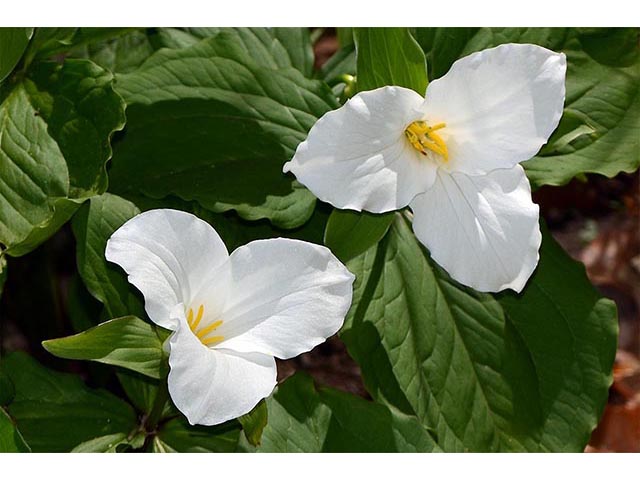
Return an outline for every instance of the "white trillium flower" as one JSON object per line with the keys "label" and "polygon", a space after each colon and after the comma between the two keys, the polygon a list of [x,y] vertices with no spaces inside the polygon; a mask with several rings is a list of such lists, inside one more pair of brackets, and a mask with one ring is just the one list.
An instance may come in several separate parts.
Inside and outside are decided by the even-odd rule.
{"label": "white trillium flower", "polygon": [[218,234],[209,224],[188,213],[172,210],[151,210],[129,220],[110,237],[106,249],[106,258],[122,267],[128,274],[129,281],[144,294],[146,312],[153,322],[174,332],[169,339],[169,364],[168,389],[173,402],[192,424],[214,425],[243,415],[271,393],[276,383],[276,358],[288,359],[310,350],[338,331],[351,304],[353,276],[327,248],[302,241],[281,238],[255,241],[238,248],[230,255]]}
{"label": "white trillium flower", "polygon": [[562,115],[565,93],[566,56],[535,45],[506,44],[469,55],[455,62],[447,74],[429,84],[424,98],[410,89],[390,86],[357,94],[339,109],[329,112],[319,119],[283,170],[291,173],[320,199],[338,208],[382,213],[410,206],[414,214],[413,226],[416,236],[430,251],[433,258],[455,279],[480,291],[521,290],[537,265],[541,238],[538,221],[539,209],[532,201],[530,185],[519,163],[534,156],[556,128]]}

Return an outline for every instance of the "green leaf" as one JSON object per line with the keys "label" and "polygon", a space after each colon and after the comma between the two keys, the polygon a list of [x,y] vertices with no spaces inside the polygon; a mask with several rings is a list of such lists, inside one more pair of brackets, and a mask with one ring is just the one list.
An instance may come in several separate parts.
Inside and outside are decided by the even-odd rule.
{"label": "green leaf", "polygon": [[4,406],[9,404],[13,399],[15,395],[15,389],[9,377],[3,370],[0,364],[0,406]]}
{"label": "green leaf", "polygon": [[281,27],[270,29],[273,35],[285,49],[290,59],[290,65],[302,72],[307,77],[311,77],[313,73],[314,61],[314,53],[310,38],[310,33],[308,28]]}
{"label": "green leaf", "polygon": [[7,253],[16,256],[28,253],[54,233],[62,224],[66,222],[84,199],[106,189],[107,181],[105,164],[111,156],[110,135],[124,125],[124,103],[112,88],[113,77],[109,73],[86,60],[69,60],[63,65],[51,63],[38,64],[31,69],[28,77],[0,96],[0,169],[3,173],[3,181],[0,185],[0,242],[7,246]]}
{"label": "green leaf", "polygon": [[425,56],[421,48],[406,28],[354,28],[357,60],[357,87],[359,91],[370,90],[387,85],[395,85],[413,89],[421,95],[424,95],[428,83]]}
{"label": "green leaf", "polygon": [[537,156],[523,164],[534,189],[543,185],[564,185],[574,177],[589,173],[597,173],[611,178],[621,172],[634,172],[640,165],[640,53],[640,47],[637,41],[637,28],[577,29],[571,28],[474,28],[417,29],[416,36],[428,55],[433,79],[445,74],[456,59],[474,52],[504,43],[531,43],[566,53],[568,66],[564,115],[558,128]]}
{"label": "green leaf", "polygon": [[533,186],[565,184],[574,177],[586,173],[597,173],[611,178],[621,172],[634,172],[640,165],[640,60],[630,67],[618,68],[599,64],[578,47],[576,40],[564,48],[568,58],[567,90],[564,114],[559,126],[546,145],[537,156],[523,164]]}
{"label": "green leaf", "polygon": [[78,29],[75,27],[39,27],[34,29],[33,35],[25,56],[25,63],[30,64],[35,57],[45,58],[59,51],[63,51],[71,45],[72,40]]}
{"label": "green leaf", "polygon": [[344,48],[349,46],[354,45],[354,27],[337,27],[336,32],[338,42],[341,48]]}
{"label": "green leaf", "polygon": [[127,444],[128,433],[115,433],[89,440],[80,444],[73,448],[72,453],[115,453],[117,448],[121,445]]}
{"label": "green leaf", "polygon": [[177,49],[190,47],[205,39],[213,37],[222,32],[226,32],[235,36],[237,40],[247,52],[251,52],[251,55],[255,61],[270,69],[285,69],[291,67],[296,68],[306,76],[311,77],[314,59],[313,51],[307,28],[212,28],[159,28],[150,41],[158,47]]}
{"label": "green leaf", "polygon": [[238,418],[238,420],[242,426],[244,434],[249,443],[254,446],[260,445],[263,431],[268,421],[268,409],[265,401],[261,400],[252,411]]}
{"label": "green leaf", "polygon": [[279,386],[273,395],[267,399],[269,414],[269,421],[263,433],[262,444],[257,451],[265,452],[416,452],[439,451],[432,438],[414,417],[407,416],[397,411],[350,394],[327,388],[315,389],[312,378],[305,374],[298,373]]}
{"label": "green leaf", "polygon": [[382,239],[395,219],[394,213],[384,214],[372,214],[365,212],[359,212],[335,209],[330,215],[324,235],[324,242],[342,262],[346,262],[363,253]]}
{"label": "green leaf", "polygon": [[0,407],[0,453],[25,453],[31,451],[21,434],[16,427],[9,415]]}
{"label": "green leaf", "polygon": [[417,41],[422,48],[426,56],[429,78],[433,80],[441,77],[448,71],[454,61],[462,56],[466,55],[465,50],[469,42],[480,29],[475,27],[448,27],[444,28],[416,28],[414,35]]}
{"label": "green leaf", "polygon": [[152,410],[158,393],[159,381],[129,370],[120,370],[116,373],[120,383],[128,398],[135,408],[148,415]]}
{"label": "green leaf", "polygon": [[33,33],[33,28],[9,27],[0,28],[0,83],[11,73],[20,60],[26,48]]}
{"label": "green leaf", "polygon": [[219,453],[229,453],[235,451],[238,443],[238,439],[241,432],[238,423],[234,421],[212,427],[192,426],[182,417],[177,417],[163,424],[152,442],[152,451],[159,452],[204,453],[208,452]]}
{"label": "green leaf", "polygon": [[92,360],[102,363],[123,367],[157,379],[163,378],[167,372],[164,357],[162,343],[156,332],[156,328],[136,317],[128,316],[108,321],[81,333],[67,337],[43,341],[42,345],[50,353],[62,358],[81,360]]}
{"label": "green leaf", "polygon": [[116,27],[105,28],[101,27],[38,27],[29,46],[27,55],[30,64],[32,58],[45,59],[57,54],[67,54],[70,50],[75,49],[92,44],[104,42],[115,37],[122,36],[135,29],[130,28]]}
{"label": "green leaf", "polygon": [[57,372],[44,367],[22,352],[16,352],[2,358],[2,366],[13,382],[16,392],[15,398],[8,407],[8,412],[15,420],[23,436],[34,452],[60,452],[69,451],[77,445],[88,440],[106,435],[132,431],[136,426],[136,416],[132,408],[125,402],[106,391],[88,389],[77,376]]}
{"label": "green leaf", "polygon": [[114,232],[128,220],[138,214],[140,210],[132,203],[115,195],[107,193],[91,198],[78,212],[73,218],[72,225],[77,247],[77,260],[78,270],[89,292],[104,305],[109,318],[130,315],[144,317],[144,307],[139,292],[128,283],[126,275],[119,266],[106,261],[104,254],[107,241]]}
{"label": "green leaf", "polygon": [[282,166],[291,156],[317,118],[337,105],[329,88],[321,81],[305,79],[295,68],[275,69],[267,67],[264,60],[253,60],[254,52],[248,51],[238,33],[223,31],[211,38],[181,50],[159,50],[136,71],[118,76],[118,88],[128,104],[128,121],[126,134],[115,150],[110,179],[115,193],[138,192],[153,198],[161,198],[172,194],[188,201],[194,200],[215,213],[235,209],[241,217],[250,220],[266,218],[281,228],[294,228],[303,224],[311,215],[316,198],[290,176],[282,175]]}
{"label": "green leaf", "polygon": [[538,269],[521,295],[503,293],[498,299],[460,286],[435,264],[417,242],[407,222],[400,215],[379,245],[348,263],[349,269],[356,274],[353,305],[341,334],[353,358],[360,364],[367,389],[376,400],[392,405],[408,414],[417,416],[425,426],[436,431],[439,446],[446,451],[582,451],[605,405],[615,351],[617,331],[615,305],[598,295],[588,281],[582,268],[573,261],[545,234]]}
{"label": "green leaf", "polygon": [[94,43],[89,43],[73,49],[72,54],[78,57],[87,58],[104,68],[114,73],[126,73],[134,70],[140,66],[144,61],[156,51],[151,39],[147,33],[143,31],[134,30],[126,34],[107,41]]}
{"label": "green leaf", "polygon": [[34,82],[30,90],[31,100],[38,112],[47,122],[48,132],[56,141],[65,159],[69,170],[70,188],[69,196],[73,198],[82,198],[101,193],[106,190],[107,180],[105,165],[111,156],[110,138],[113,133],[123,128],[125,121],[123,100],[113,89],[113,75],[88,60],[67,60],[62,66],[54,63],[42,63],[31,69],[31,78]]}
{"label": "green leaf", "polygon": [[3,181],[0,185],[0,242],[6,246],[9,254],[16,249],[20,250],[20,243],[27,239],[33,230],[46,227],[54,216],[57,202],[66,197],[69,189],[69,182],[67,165],[57,144],[47,133],[47,125],[31,104],[25,86],[20,83],[0,104],[0,169],[3,173]]}

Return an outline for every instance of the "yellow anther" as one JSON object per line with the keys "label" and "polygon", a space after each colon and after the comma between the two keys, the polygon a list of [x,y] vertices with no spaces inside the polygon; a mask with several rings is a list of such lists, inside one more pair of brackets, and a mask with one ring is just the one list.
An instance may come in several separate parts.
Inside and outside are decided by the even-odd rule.
{"label": "yellow anther", "polygon": [[205,337],[211,332],[217,329],[223,322],[222,320],[217,320],[208,326],[200,330],[196,333],[197,337],[202,340]]}
{"label": "yellow anther", "polygon": [[224,338],[223,336],[214,336],[207,339],[203,339],[201,340],[203,344],[207,346],[212,344],[220,342],[225,339]]}
{"label": "yellow anther", "polygon": [[203,317],[204,310],[204,306],[200,305],[194,320],[194,313],[192,308],[189,308],[187,316],[187,320],[190,328],[204,345],[208,345],[222,341],[225,337],[221,336],[215,336],[208,338],[204,338],[217,329],[223,322],[222,320],[218,320],[205,327],[198,330],[197,329]]}
{"label": "yellow anther", "polygon": [[190,324],[192,331],[196,332],[195,331],[199,324],[203,316],[203,313],[204,309],[203,305],[200,305],[194,322],[192,325]]}
{"label": "yellow anther", "polygon": [[405,130],[405,135],[413,147],[423,155],[427,156],[427,149],[443,157],[444,161],[448,161],[448,150],[445,142],[435,131],[446,127],[446,123],[439,123],[430,127],[425,121],[413,121]]}

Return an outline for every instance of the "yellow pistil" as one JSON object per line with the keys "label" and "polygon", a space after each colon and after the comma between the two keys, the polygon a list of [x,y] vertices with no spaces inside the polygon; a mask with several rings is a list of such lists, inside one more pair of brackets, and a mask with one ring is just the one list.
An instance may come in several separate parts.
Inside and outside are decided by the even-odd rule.
{"label": "yellow pistil", "polygon": [[198,329],[198,326],[203,317],[204,310],[204,306],[200,305],[194,321],[194,313],[192,308],[189,309],[187,319],[189,327],[202,343],[207,346],[224,340],[224,336],[215,336],[206,338],[210,333],[216,330],[219,326],[223,324],[223,320],[218,320],[203,328]]}
{"label": "yellow pistil", "polygon": [[448,162],[448,150],[445,142],[435,131],[446,127],[445,122],[430,126],[424,121],[419,120],[411,123],[404,131],[405,135],[413,147],[423,155],[427,156],[427,149],[443,157],[444,161]]}

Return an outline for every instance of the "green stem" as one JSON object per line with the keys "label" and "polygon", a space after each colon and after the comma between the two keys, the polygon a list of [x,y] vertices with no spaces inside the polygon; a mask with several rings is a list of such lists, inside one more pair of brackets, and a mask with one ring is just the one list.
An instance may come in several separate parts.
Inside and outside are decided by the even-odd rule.
{"label": "green stem", "polygon": [[146,430],[150,432],[155,430],[161,418],[166,403],[168,399],[168,387],[166,378],[162,380],[161,379],[152,409],[147,418],[145,424]]}

